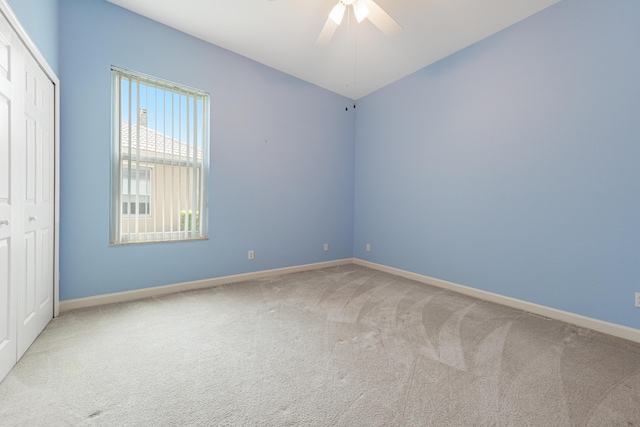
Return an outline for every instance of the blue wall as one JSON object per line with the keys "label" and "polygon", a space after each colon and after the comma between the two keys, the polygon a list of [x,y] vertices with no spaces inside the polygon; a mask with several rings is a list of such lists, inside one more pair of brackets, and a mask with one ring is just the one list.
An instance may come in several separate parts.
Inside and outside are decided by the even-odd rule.
{"label": "blue wall", "polygon": [[[634,292],[640,291],[640,26],[640,1],[565,0],[526,20],[391,85],[359,101],[356,122],[355,222],[354,257],[640,329],[640,309],[634,308]],[[365,243],[371,243],[371,252],[365,252]]]}
{"label": "blue wall", "polygon": [[[354,256],[371,261],[615,323],[640,328],[640,311],[633,307],[633,294],[640,290],[640,84],[640,4],[636,1],[565,0],[530,18],[358,101],[357,117],[342,110],[343,98],[99,0],[8,0],[16,13],[62,81],[61,299],[67,299]],[[212,94],[212,131],[210,241],[108,247],[109,189],[109,69],[112,64],[204,89]],[[246,261],[246,250],[255,249],[256,260]],[[331,252],[322,252],[322,243],[330,242]]]}
{"label": "blue wall", "polygon": [[31,38],[56,74],[58,73],[58,0],[6,0]]}
{"label": "blue wall", "polygon": [[[60,290],[61,300],[263,270],[352,257],[353,209],[354,116],[344,111],[342,97],[132,13],[102,0],[60,0],[61,145],[61,243]],[[111,64],[201,89],[211,94],[211,163],[209,229],[210,240],[204,241],[109,247],[110,68]],[[255,249],[255,260],[247,260],[248,249]],[[328,252],[322,251],[325,242],[331,246]]]}

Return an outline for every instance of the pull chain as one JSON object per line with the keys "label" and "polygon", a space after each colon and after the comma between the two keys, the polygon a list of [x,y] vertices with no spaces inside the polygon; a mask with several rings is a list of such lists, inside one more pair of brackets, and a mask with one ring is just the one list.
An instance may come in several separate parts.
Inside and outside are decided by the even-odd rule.
{"label": "pull chain", "polygon": [[349,74],[348,68],[349,60],[349,54],[350,34],[350,30],[351,14],[348,8],[346,12],[347,14],[347,42],[345,46],[345,78],[346,82],[345,101],[346,106],[345,107],[345,111],[348,111],[349,89],[349,78],[348,74]]}
{"label": "pull chain", "polygon": [[353,80],[354,78],[353,85],[353,94],[354,102],[353,107],[355,110],[356,106],[356,102],[355,99],[357,96],[357,89],[356,85],[357,75],[357,57],[358,35],[358,26],[356,23],[355,29],[354,50],[354,69]]}

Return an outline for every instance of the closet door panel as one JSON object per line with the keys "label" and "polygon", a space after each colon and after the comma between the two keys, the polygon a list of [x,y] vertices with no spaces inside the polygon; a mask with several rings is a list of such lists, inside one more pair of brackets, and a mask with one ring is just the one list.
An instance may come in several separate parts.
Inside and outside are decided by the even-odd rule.
{"label": "closet door panel", "polygon": [[0,14],[0,381],[16,363],[17,357],[16,325],[17,297],[15,282],[17,273],[13,268],[12,264],[14,251],[12,234],[15,229],[15,218],[19,213],[14,211],[13,195],[16,183],[12,179],[13,161],[12,142],[12,127],[15,123],[14,90],[14,72],[17,60],[14,53],[13,43],[17,41],[17,37],[4,17]]}
{"label": "closet door panel", "polygon": [[23,125],[25,130],[24,159],[25,163],[24,178],[24,233],[25,255],[25,289],[19,293],[18,342],[18,359],[53,317],[53,247],[54,205],[52,199],[54,181],[51,152],[54,131],[53,127],[54,91],[52,83],[31,56],[25,54],[24,107]]}
{"label": "closet door panel", "polygon": [[39,93],[37,109],[37,140],[36,155],[37,161],[36,174],[37,182],[36,187],[37,225],[38,277],[37,297],[38,305],[38,328],[41,332],[53,317],[54,307],[54,282],[53,278],[54,266],[54,223],[55,207],[53,199],[55,181],[52,152],[54,145],[54,85],[40,68],[35,60],[30,57],[32,66],[38,73],[38,85]]}
{"label": "closet door panel", "polygon": [[10,266],[11,238],[2,236],[0,239],[0,380],[4,377],[9,370],[13,367],[17,360],[15,326],[15,301],[12,290],[10,276]]}

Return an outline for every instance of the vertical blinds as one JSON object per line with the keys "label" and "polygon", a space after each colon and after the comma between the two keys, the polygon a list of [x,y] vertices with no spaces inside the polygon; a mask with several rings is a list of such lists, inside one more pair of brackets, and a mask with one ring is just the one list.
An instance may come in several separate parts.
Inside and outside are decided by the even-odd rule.
{"label": "vertical blinds", "polygon": [[206,203],[209,149],[209,95],[204,92],[141,74],[112,67],[113,126],[111,198],[111,244],[202,239],[207,237],[206,222]]}

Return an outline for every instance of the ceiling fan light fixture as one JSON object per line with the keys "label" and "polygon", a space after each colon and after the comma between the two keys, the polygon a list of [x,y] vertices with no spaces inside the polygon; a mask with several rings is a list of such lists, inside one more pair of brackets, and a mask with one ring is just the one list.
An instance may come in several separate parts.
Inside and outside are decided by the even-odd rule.
{"label": "ceiling fan light fixture", "polygon": [[363,20],[369,15],[370,11],[368,7],[368,1],[363,0],[359,0],[354,6],[354,13],[357,21],[359,24]]}
{"label": "ceiling fan light fixture", "polygon": [[333,7],[333,8],[329,15],[330,19],[338,25],[340,25],[341,22],[343,18],[346,7],[341,1]]}

